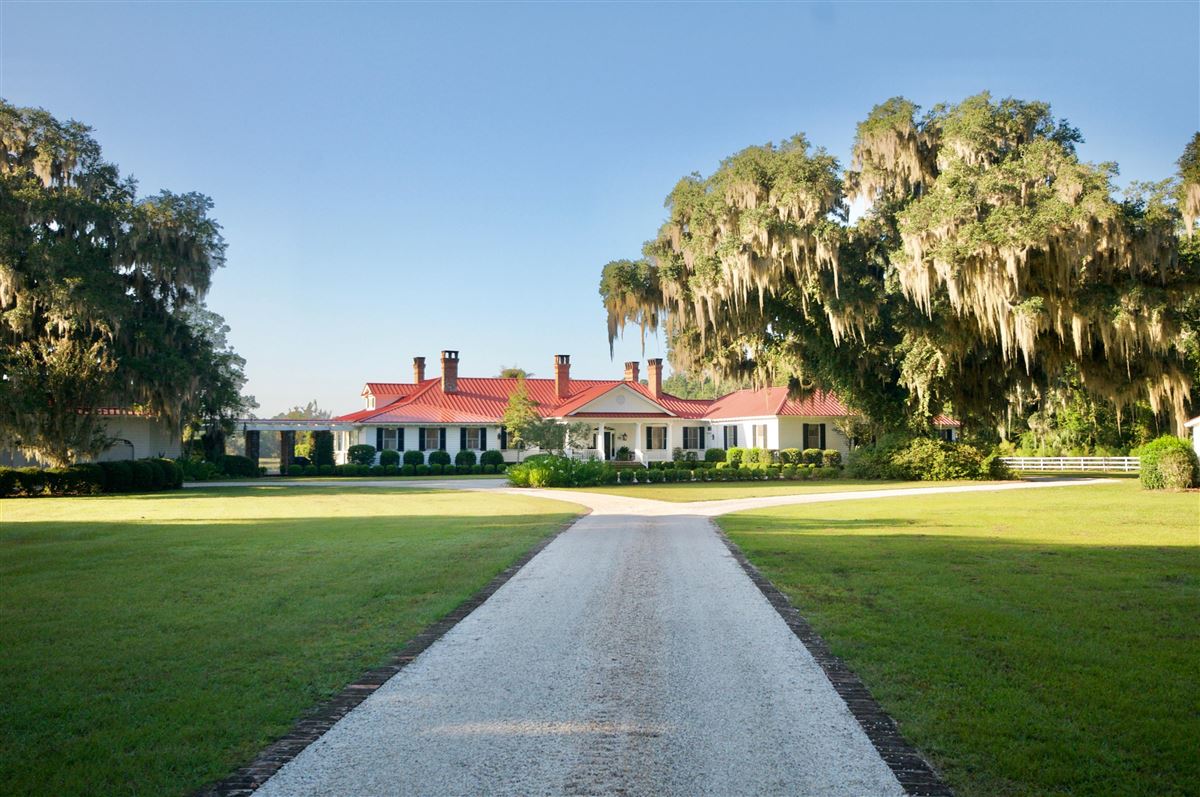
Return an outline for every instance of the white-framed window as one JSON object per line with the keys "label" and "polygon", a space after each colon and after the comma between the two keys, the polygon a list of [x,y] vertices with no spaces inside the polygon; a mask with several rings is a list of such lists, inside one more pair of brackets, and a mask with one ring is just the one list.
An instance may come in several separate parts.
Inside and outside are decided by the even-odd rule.
{"label": "white-framed window", "polygon": [[724,442],[726,448],[738,447],[738,436],[739,428],[735,425],[726,425],[724,428]]}
{"label": "white-framed window", "polygon": [[366,409],[375,409],[376,404],[374,395],[368,395],[366,398]]}
{"label": "white-framed window", "polygon": [[703,434],[706,430],[702,427],[684,427],[683,432],[683,449],[695,450],[704,448]]}
{"label": "white-framed window", "polygon": [[666,427],[660,426],[648,426],[646,429],[646,446],[647,450],[666,450],[666,436],[667,431]]}
{"label": "white-framed window", "polygon": [[804,424],[804,443],[803,447],[806,449],[821,449],[822,445],[821,441],[824,424]]}
{"label": "white-framed window", "polygon": [[382,431],[382,446],[383,450],[398,450],[398,429],[392,428],[384,428]]}
{"label": "white-framed window", "polygon": [[752,447],[757,448],[768,448],[768,424],[756,424],[752,426]]}
{"label": "white-framed window", "polygon": [[424,439],[423,441],[425,450],[437,450],[441,448],[441,442],[440,429],[437,427],[425,427],[423,430]]}
{"label": "white-framed window", "polygon": [[478,428],[466,428],[464,431],[465,449],[470,450],[480,450],[482,447],[482,429]]}

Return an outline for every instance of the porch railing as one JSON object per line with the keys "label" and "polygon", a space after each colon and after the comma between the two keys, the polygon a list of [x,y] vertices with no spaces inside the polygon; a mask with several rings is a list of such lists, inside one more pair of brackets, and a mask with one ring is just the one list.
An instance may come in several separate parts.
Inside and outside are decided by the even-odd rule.
{"label": "porch railing", "polygon": [[1120,457],[1002,457],[1001,460],[1012,469],[1020,471],[1037,472],[1137,472],[1140,468],[1140,457],[1122,456]]}

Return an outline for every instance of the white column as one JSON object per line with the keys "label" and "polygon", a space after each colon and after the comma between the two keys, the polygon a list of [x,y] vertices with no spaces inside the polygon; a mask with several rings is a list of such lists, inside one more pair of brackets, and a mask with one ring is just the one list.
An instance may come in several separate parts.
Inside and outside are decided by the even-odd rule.
{"label": "white column", "polygon": [[673,424],[668,420],[667,422],[665,436],[665,453],[667,459],[672,459],[673,441]]}
{"label": "white column", "polygon": [[607,448],[605,442],[605,429],[604,424],[601,420],[599,424],[597,437],[598,449],[600,452],[600,458],[603,460],[607,460]]}
{"label": "white column", "polygon": [[638,420],[635,424],[635,437],[634,442],[635,444],[632,448],[635,453],[635,458],[645,463],[645,452],[643,448],[644,440],[642,423]]}

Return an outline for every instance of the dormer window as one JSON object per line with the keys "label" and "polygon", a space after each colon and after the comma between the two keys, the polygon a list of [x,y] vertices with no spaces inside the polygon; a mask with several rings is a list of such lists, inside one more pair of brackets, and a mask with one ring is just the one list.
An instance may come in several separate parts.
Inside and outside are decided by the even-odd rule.
{"label": "dormer window", "polygon": [[375,398],[373,394],[369,394],[366,398],[366,409],[375,409]]}

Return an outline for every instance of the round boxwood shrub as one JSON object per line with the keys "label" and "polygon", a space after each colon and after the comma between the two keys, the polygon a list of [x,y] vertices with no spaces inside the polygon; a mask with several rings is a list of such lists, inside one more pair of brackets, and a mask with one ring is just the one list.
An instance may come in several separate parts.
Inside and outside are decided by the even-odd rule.
{"label": "round boxwood shrub", "polygon": [[454,460],[455,465],[460,467],[465,466],[469,467],[475,465],[477,461],[477,456],[475,452],[470,450],[461,450],[456,453]]}
{"label": "round boxwood shrub", "polygon": [[317,465],[319,475],[324,476],[331,476],[335,475],[335,471],[334,466],[330,465]]}
{"label": "round boxwood shrub", "polygon": [[443,466],[451,464],[451,458],[448,452],[444,450],[435,450],[428,453],[428,465],[441,465]]}
{"label": "round boxwood shrub", "polygon": [[385,475],[384,467],[380,465],[369,466],[369,475],[374,476],[381,476]]}
{"label": "round boxwood shrub", "polygon": [[349,447],[347,451],[348,461],[353,464],[369,466],[374,463],[376,450],[374,446],[366,444],[357,444]]}
{"label": "round boxwood shrub", "polygon": [[1164,435],[1137,449],[1132,453],[1140,458],[1140,478],[1142,486],[1147,489],[1183,489],[1197,484],[1197,475],[1200,470],[1195,452],[1186,440],[1170,435]]}
{"label": "round boxwood shrub", "polygon": [[389,476],[394,476],[398,474],[399,470],[399,466],[393,464],[392,465],[382,466],[384,471],[384,475]]}
{"label": "round boxwood shrub", "polygon": [[822,465],[825,467],[840,467],[842,464],[842,456],[840,451],[836,450],[826,450],[822,452]]}
{"label": "round boxwood shrub", "polygon": [[483,474],[483,464],[476,464],[471,467],[471,474]]}
{"label": "round boxwood shrub", "polygon": [[706,462],[716,463],[726,461],[726,451],[721,448],[707,448],[705,452],[704,458]]}
{"label": "round boxwood shrub", "polygon": [[495,474],[497,471],[496,465],[492,464],[486,464],[478,466],[481,468],[481,472],[485,474]]}
{"label": "round boxwood shrub", "polygon": [[130,492],[134,487],[134,475],[132,462],[125,460],[102,463],[102,467],[106,470],[109,489],[114,492]]}
{"label": "round boxwood shrub", "polygon": [[402,476],[415,476],[417,467],[426,467],[423,465],[416,465],[409,463],[407,463],[401,467],[400,471]]}
{"label": "round boxwood shrub", "polygon": [[319,470],[317,466],[313,465],[309,465],[304,468],[304,476],[319,476]]}
{"label": "round boxwood shrub", "polygon": [[379,457],[379,464],[385,467],[398,465],[400,461],[400,455],[398,451],[392,450],[385,450],[380,452]]}
{"label": "round boxwood shrub", "polygon": [[779,467],[773,466],[769,466],[764,469],[765,478],[769,480],[779,480],[781,472]]}
{"label": "round boxwood shrub", "polygon": [[403,463],[407,466],[416,466],[425,464],[424,452],[417,450],[408,450],[403,453]]}
{"label": "round boxwood shrub", "polygon": [[427,466],[431,475],[442,475],[445,465],[438,463],[434,463]]}
{"label": "round boxwood shrub", "polygon": [[485,466],[490,465],[497,466],[503,464],[504,460],[504,456],[501,451],[489,449],[481,453],[479,460],[480,464]]}
{"label": "round boxwood shrub", "polygon": [[156,478],[161,478],[161,472],[147,461],[143,460],[135,460],[130,463],[133,472],[132,485],[132,490],[140,492],[150,491],[154,489],[153,485]]}

